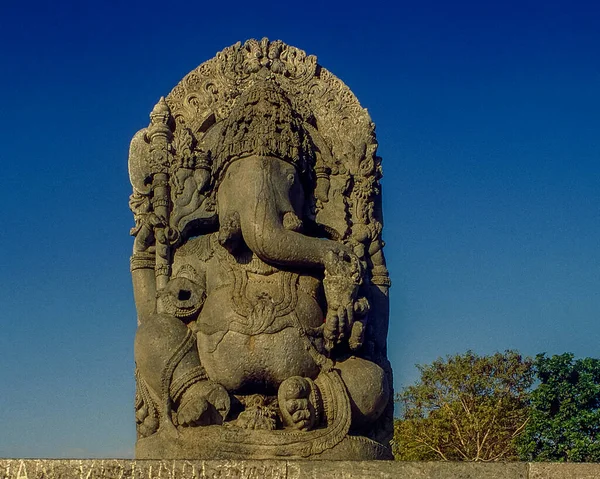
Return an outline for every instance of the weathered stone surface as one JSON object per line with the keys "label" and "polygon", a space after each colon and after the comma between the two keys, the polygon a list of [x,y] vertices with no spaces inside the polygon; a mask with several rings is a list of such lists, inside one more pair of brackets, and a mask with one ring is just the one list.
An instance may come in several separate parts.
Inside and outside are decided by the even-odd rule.
{"label": "weathered stone surface", "polygon": [[0,479],[191,479],[227,478],[236,479],[348,479],[353,478],[404,479],[595,479],[600,477],[600,464],[520,463],[459,463],[437,462],[351,461],[199,461],[169,460],[100,460],[0,459]]}
{"label": "weathered stone surface", "polygon": [[492,463],[488,464],[476,463],[420,462],[405,462],[383,461],[378,462],[364,461],[309,462],[288,462],[288,478],[292,479],[309,478],[321,479],[352,478],[395,479],[399,478],[414,479],[527,479],[527,463]]}
{"label": "weathered stone surface", "polygon": [[139,326],[135,342],[137,391],[135,407],[138,436],[135,456],[140,459],[389,459],[393,424],[392,374],[386,351],[389,279],[383,254],[380,178],[381,170],[372,120],[347,87],[309,55],[280,41],[265,40],[234,44],[187,75],[150,113],[150,125],[135,135],[130,146],[129,169],[133,192],[130,202],[135,221],[131,267]]}
{"label": "weathered stone surface", "polygon": [[596,479],[600,478],[600,464],[584,464],[562,463],[531,463],[529,466],[529,479]]}
{"label": "weathered stone surface", "polygon": [[0,479],[69,479],[73,478],[82,479],[202,479],[231,478],[256,479],[286,479],[287,475],[287,463],[282,461],[173,461],[147,460],[143,461],[121,460],[48,460],[44,459],[16,460],[0,460]]}

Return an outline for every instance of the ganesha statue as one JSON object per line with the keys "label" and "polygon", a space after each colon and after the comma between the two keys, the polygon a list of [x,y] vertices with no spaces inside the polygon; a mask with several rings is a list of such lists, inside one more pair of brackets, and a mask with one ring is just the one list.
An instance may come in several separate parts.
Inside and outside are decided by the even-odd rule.
{"label": "ganesha statue", "polygon": [[131,269],[138,320],[135,342],[136,382],[135,414],[137,427],[136,457],[140,459],[389,459],[393,423],[392,374],[386,351],[389,279],[383,253],[380,179],[382,170],[372,121],[345,84],[303,52],[280,41],[263,40],[234,44],[188,74],[150,113],[150,124],[132,138],[128,167],[133,188],[130,203],[135,222]]}

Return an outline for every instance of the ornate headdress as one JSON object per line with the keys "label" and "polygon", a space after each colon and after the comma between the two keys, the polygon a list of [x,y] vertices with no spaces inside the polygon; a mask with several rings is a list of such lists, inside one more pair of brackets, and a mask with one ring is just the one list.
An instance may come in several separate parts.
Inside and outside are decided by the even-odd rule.
{"label": "ornate headdress", "polygon": [[219,184],[226,169],[232,162],[252,155],[276,157],[295,166],[301,174],[310,170],[310,166],[314,161],[314,149],[298,115],[294,110],[290,101],[280,87],[271,81],[263,80],[254,84],[238,98],[217,139],[218,143],[213,153],[212,175],[215,185]]}

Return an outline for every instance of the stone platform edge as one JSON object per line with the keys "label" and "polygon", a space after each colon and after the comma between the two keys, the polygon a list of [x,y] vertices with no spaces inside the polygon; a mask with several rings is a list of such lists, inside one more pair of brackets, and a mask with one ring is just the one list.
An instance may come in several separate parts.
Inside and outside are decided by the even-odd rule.
{"label": "stone platform edge", "polygon": [[0,459],[0,479],[198,479],[234,478],[247,479],[324,479],[353,478],[480,479],[600,479],[600,464],[550,463],[529,463],[517,462],[493,463],[425,462],[364,461],[335,461],[235,460],[194,461],[172,460],[90,459],[77,460],[71,459]]}

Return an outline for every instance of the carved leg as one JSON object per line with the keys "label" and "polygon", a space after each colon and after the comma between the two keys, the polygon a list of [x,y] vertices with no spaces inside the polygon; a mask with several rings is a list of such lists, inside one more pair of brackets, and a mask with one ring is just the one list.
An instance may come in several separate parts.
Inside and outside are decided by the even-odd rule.
{"label": "carved leg", "polygon": [[178,424],[182,426],[203,426],[213,424],[222,424],[228,413],[230,408],[230,397],[226,390],[219,384],[209,380],[203,380],[195,383],[184,392],[179,403],[177,411],[177,416]]}
{"label": "carved leg", "polygon": [[164,314],[154,314],[143,322],[137,330],[135,342],[135,359],[140,376],[154,397],[159,399],[161,403],[158,407],[162,412],[162,419],[170,422],[170,411],[174,408],[177,412],[177,423],[181,425],[203,425],[213,423],[221,423],[229,410],[229,396],[223,387],[216,383],[207,380],[206,374],[200,363],[196,346],[196,339],[187,326],[175,317]]}
{"label": "carved leg", "polygon": [[380,417],[389,401],[390,395],[390,390],[384,370],[373,362],[358,357],[351,357],[345,361],[336,363],[335,368],[339,371],[340,375],[346,386],[351,401],[352,413],[352,423],[353,427],[367,426]]}

